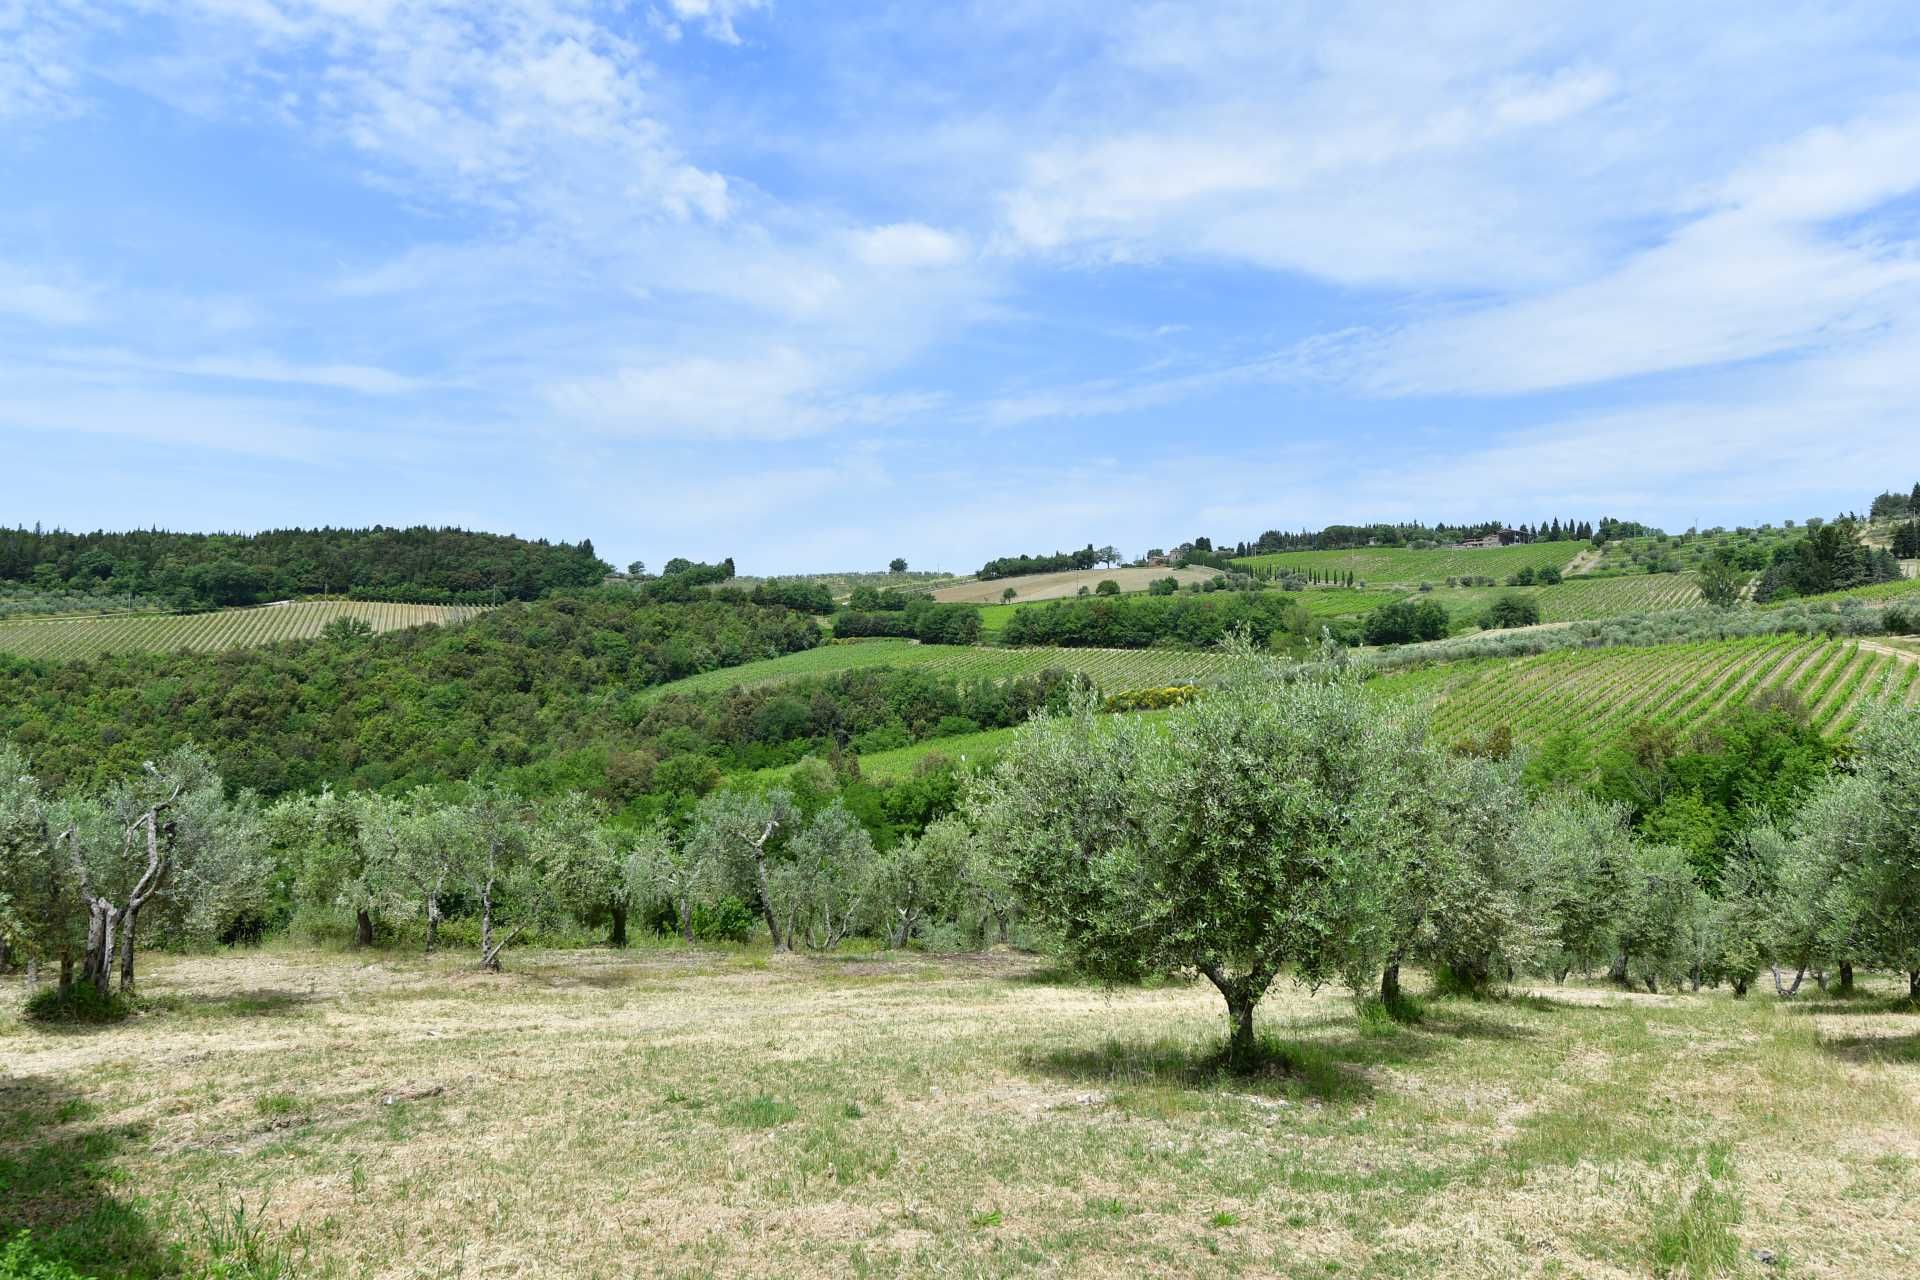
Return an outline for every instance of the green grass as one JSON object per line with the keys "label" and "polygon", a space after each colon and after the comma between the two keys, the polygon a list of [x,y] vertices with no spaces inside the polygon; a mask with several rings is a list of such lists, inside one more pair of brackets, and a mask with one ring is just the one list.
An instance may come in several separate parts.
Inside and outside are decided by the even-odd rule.
{"label": "green grass", "polygon": [[[504,975],[472,974],[469,956],[358,955],[300,950],[153,958],[143,979],[168,1005],[123,1031],[40,1032],[8,1014],[18,979],[0,979],[0,1047],[9,1068],[0,1137],[0,1240],[26,1229],[38,1255],[97,1277],[438,1276],[1084,1276],[1411,1280],[1499,1276],[1899,1276],[1920,1256],[1919,1060],[1909,1052],[1920,1018],[1886,1001],[1623,995],[1579,981],[1485,1002],[1435,997],[1421,973],[1405,975],[1424,1008],[1419,1024],[1363,1019],[1344,990],[1277,984],[1258,1014],[1263,1066],[1249,1075],[1222,1069],[1222,1002],[1204,981],[1104,988],[1007,951],[947,958],[877,951],[820,956],[662,946],[520,953]],[[298,990],[304,999],[271,1018],[197,1018],[194,1005],[256,990]],[[1869,998],[1897,990],[1887,974],[1862,974]],[[277,1093],[300,1100],[291,1114],[254,1102]]]}
{"label": "green grass", "polygon": [[1762,607],[1780,607],[1804,601],[1818,602],[1853,599],[1878,603],[1890,602],[1909,603],[1920,598],[1920,578],[1907,578],[1896,581],[1881,583],[1811,596],[1770,602]]}
{"label": "green grass", "polygon": [[1710,532],[1693,535],[1679,534],[1613,540],[1603,548],[1591,572],[1633,574],[1644,573],[1647,564],[1657,561],[1667,561],[1684,570],[1694,569],[1709,556],[1717,552],[1732,554],[1746,552],[1768,559],[1776,548],[1805,535],[1803,529],[1786,529],[1778,526],[1764,529],[1754,528],[1745,533],[1733,531]]}
{"label": "green grass", "polygon": [[1477,549],[1434,548],[1430,550],[1378,547],[1336,551],[1283,552],[1235,560],[1240,567],[1263,570],[1338,573],[1353,572],[1357,579],[1371,585],[1391,583],[1415,585],[1424,580],[1438,586],[1449,577],[1490,576],[1502,579],[1523,568],[1566,567],[1578,555],[1590,549],[1589,543],[1564,541]]}
{"label": "green grass", "polygon": [[484,613],[484,607],[403,604],[347,601],[300,601],[291,603],[190,614],[124,614],[78,619],[0,619],[0,651],[25,658],[68,660],[117,653],[225,650],[318,636],[328,624],[343,617],[363,620],[379,632],[430,624],[453,624]]}
{"label": "green grass", "polygon": [[1225,672],[1229,660],[1218,652],[1162,649],[1132,650],[1045,647],[1025,648],[927,645],[905,640],[880,639],[822,646],[815,649],[699,674],[653,688],[646,696],[713,691],[742,686],[751,687],[878,666],[923,669],[960,680],[1001,680],[1056,669],[1087,674],[1101,687],[1112,690],[1204,681]]}
{"label": "green grass", "polygon": [[1442,604],[1453,618],[1456,630],[1471,630],[1493,602],[1511,593],[1537,602],[1543,623],[1586,621],[1698,606],[1702,600],[1692,574],[1642,574],[1603,578],[1576,577],[1545,587],[1437,588],[1430,592],[1417,592],[1403,598],[1430,599]]}

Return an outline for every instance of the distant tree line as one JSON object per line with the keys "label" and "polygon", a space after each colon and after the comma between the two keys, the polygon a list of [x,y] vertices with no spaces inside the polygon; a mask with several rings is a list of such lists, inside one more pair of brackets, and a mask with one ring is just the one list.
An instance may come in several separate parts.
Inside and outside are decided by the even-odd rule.
{"label": "distant tree line", "polygon": [[553,589],[597,585],[611,569],[595,555],[590,539],[571,545],[449,528],[288,529],[252,534],[197,534],[150,531],[76,533],[36,528],[0,529],[0,581],[27,582],[50,590],[62,587],[159,596],[178,608],[234,606],[296,596],[331,594],[435,602],[536,598]]}
{"label": "distant tree line", "polygon": [[1090,544],[1075,552],[1056,552],[1050,555],[1023,555],[989,560],[976,575],[981,579],[993,579],[1042,573],[1092,569],[1098,565],[1119,563],[1120,555],[1112,546],[1097,548]]}
{"label": "distant tree line", "polygon": [[872,611],[849,609],[835,615],[833,621],[834,635],[841,638],[886,637],[910,638],[926,643],[965,645],[977,643],[980,635],[981,623],[979,609],[973,605],[936,603],[929,597],[905,601],[895,609],[890,601]]}
{"label": "distant tree line", "polygon": [[1317,531],[1303,530],[1291,533],[1270,529],[1251,542],[1239,542],[1232,554],[1237,557],[1297,550],[1344,550],[1371,546],[1404,547],[1458,543],[1486,537],[1512,527],[1524,541],[1602,541],[1612,538],[1639,536],[1651,531],[1645,526],[1608,518],[1596,524],[1555,518],[1535,524],[1507,525],[1499,520],[1467,524],[1384,523],[1365,525],[1334,524]]}
{"label": "distant tree line", "polygon": [[[1243,630],[1264,645],[1288,646],[1296,639],[1318,635],[1318,628],[1297,601],[1284,592],[1221,591],[1204,594],[1152,594],[1120,598],[1096,596],[1026,606],[1014,612],[1002,635],[1007,645],[1051,645],[1071,647],[1148,648],[1159,644],[1208,648]],[[1349,624],[1329,624],[1344,637]]]}

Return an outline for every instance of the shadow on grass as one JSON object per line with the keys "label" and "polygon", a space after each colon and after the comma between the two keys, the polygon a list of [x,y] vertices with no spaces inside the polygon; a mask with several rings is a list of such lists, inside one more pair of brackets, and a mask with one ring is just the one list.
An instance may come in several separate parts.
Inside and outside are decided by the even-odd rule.
{"label": "shadow on grass", "polygon": [[1893,1036],[1869,1036],[1823,1037],[1817,1042],[1821,1052],[1858,1064],[1889,1064],[1920,1065],[1920,1030],[1910,1034]]}
{"label": "shadow on grass", "polygon": [[323,998],[310,992],[275,989],[260,989],[213,997],[176,995],[171,994],[154,997],[141,997],[136,1008],[140,1013],[170,1013],[222,1018],[247,1018],[284,1016],[321,1002]]}
{"label": "shadow on grass", "polygon": [[1414,1061],[1442,1051],[1440,1039],[1407,1031],[1395,1034],[1353,1034],[1333,1039],[1285,1040],[1268,1033],[1260,1036],[1252,1059],[1239,1063],[1228,1059],[1225,1038],[1213,1043],[1164,1039],[1152,1041],[1107,1041],[1097,1045],[1023,1054],[1020,1060],[1023,1068],[1062,1080],[1127,1089],[1150,1087],[1305,1097],[1329,1103],[1357,1103],[1372,1097],[1376,1090],[1365,1069]]}
{"label": "shadow on grass", "polygon": [[1574,1000],[1543,994],[1537,991],[1515,992],[1491,998],[1490,1003],[1503,1004],[1556,1015],[1570,1013],[1602,1014],[1617,1013],[1623,1008],[1632,1007],[1633,1001],[1619,998],[1644,995],[1644,992],[1611,985],[1603,986],[1595,985],[1576,989],[1592,991],[1608,998],[1603,1000]]}
{"label": "shadow on grass", "polygon": [[1902,1014],[1920,1014],[1920,1005],[1904,994],[1893,996],[1855,994],[1847,996],[1827,995],[1810,999],[1804,996],[1780,1002],[1789,1010],[1810,1015],[1839,1016]]}
{"label": "shadow on grass", "polygon": [[93,1108],[84,1098],[56,1083],[0,1075],[0,1230],[1,1241],[23,1230],[31,1232],[30,1247],[39,1260],[64,1263],[84,1275],[127,1277],[136,1280],[176,1274],[178,1255],[160,1241],[138,1204],[113,1192],[118,1180],[114,1160],[123,1150],[145,1141],[146,1131],[141,1125],[102,1126],[88,1123]]}

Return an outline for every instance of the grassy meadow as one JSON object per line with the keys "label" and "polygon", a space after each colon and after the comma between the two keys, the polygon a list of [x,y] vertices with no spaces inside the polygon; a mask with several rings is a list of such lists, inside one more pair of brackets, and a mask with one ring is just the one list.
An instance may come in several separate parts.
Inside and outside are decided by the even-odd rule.
{"label": "grassy meadow", "polygon": [[1112,690],[1204,681],[1224,671],[1229,660],[1223,654],[1210,651],[1163,649],[1138,650],[1050,647],[1005,648],[926,644],[910,640],[875,639],[835,644],[733,667],[718,669],[657,686],[648,696],[780,683],[789,680],[878,666],[920,669],[961,680],[1006,679],[1056,669],[1087,674],[1103,688]]}
{"label": "grassy meadow", "polygon": [[1422,550],[1399,547],[1373,547],[1342,550],[1281,552],[1236,559],[1237,566],[1264,571],[1291,572],[1351,573],[1369,585],[1396,584],[1416,585],[1423,581],[1439,586],[1449,577],[1490,576],[1501,579],[1524,568],[1552,567],[1563,571],[1591,547],[1587,542],[1537,542],[1496,548],[1437,548]]}
{"label": "grassy meadow", "polygon": [[1278,985],[1260,1012],[1272,1064],[1252,1077],[1219,1074],[1220,999],[1202,983],[1109,991],[1069,981],[1022,954],[784,956],[749,948],[684,951],[655,944],[628,951],[519,953],[504,975],[474,973],[468,955],[287,951],[149,960],[145,1013],[109,1032],[45,1031],[0,1012],[2,1229],[27,1228],[100,1276],[844,1276],[1895,1277],[1920,1256],[1920,1023],[1871,987],[1853,999],[1631,995],[1575,983],[1481,1002],[1429,999],[1417,1025],[1361,1016],[1344,992]]}

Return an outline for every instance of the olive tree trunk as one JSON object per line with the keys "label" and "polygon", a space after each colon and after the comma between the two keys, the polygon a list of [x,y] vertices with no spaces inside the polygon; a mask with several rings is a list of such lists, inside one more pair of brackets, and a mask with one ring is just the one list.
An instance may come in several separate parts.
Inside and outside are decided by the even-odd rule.
{"label": "olive tree trunk", "polygon": [[1232,978],[1216,962],[1200,965],[1200,970],[1218,989],[1226,1002],[1229,1025],[1228,1059],[1230,1064],[1241,1069],[1249,1068],[1256,1062],[1258,1054],[1254,1022],[1255,1009],[1273,979],[1270,972],[1255,970]]}
{"label": "olive tree trunk", "polygon": [[771,936],[773,949],[777,952],[791,950],[791,939],[782,928],[771,899],[766,863],[766,845],[780,825],[777,818],[766,822],[764,828],[758,838],[742,835],[751,848],[755,871],[757,888],[764,919]]}

